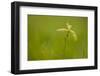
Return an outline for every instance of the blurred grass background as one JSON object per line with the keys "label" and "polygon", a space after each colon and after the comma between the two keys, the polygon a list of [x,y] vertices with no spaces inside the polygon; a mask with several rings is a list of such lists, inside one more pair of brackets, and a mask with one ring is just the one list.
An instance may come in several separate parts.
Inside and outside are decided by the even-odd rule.
{"label": "blurred grass background", "polygon": [[[29,61],[38,60],[48,60],[65,59],[72,59],[87,58],[88,56],[88,40],[87,42],[88,38],[88,18],[86,17],[69,16],[57,16],[41,15],[28,15],[28,59]],[[60,28],[63,28],[65,25],[67,21],[71,26],[72,24],[72,30],[74,30],[76,32],[78,39],[77,41],[73,41],[75,40],[70,36],[67,40],[66,49],[64,52],[63,48],[64,50],[64,39],[65,33],[63,32],[57,32],[56,30]]]}

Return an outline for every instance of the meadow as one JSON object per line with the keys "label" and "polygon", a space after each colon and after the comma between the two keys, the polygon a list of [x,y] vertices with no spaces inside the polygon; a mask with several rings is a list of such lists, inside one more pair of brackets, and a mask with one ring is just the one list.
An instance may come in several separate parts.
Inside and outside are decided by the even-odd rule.
{"label": "meadow", "polygon": [[[28,61],[41,60],[55,60],[60,59],[58,60],[65,59],[81,59],[88,58],[88,18],[86,17],[69,16],[58,16],[42,15],[28,15]],[[67,22],[69,24],[73,27],[71,29],[75,32],[77,36],[77,40],[76,41],[70,33],[68,37],[67,38],[66,36],[66,32],[62,31],[55,31],[60,28],[65,28]],[[66,41],[65,38],[65,36],[66,37]]]}

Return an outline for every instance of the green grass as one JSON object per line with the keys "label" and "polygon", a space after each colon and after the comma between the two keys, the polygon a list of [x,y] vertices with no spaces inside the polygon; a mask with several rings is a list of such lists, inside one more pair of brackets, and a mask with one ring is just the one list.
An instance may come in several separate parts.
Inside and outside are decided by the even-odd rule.
{"label": "green grass", "polygon": [[[88,18],[86,17],[67,16],[57,16],[41,15],[28,15],[28,59],[29,61],[38,60],[48,60],[65,59],[72,59],[87,58],[88,56]],[[78,40],[76,41],[70,36],[67,38],[66,43],[66,48],[64,51],[64,42],[65,44],[64,40],[65,34],[64,32],[57,32],[56,30],[60,28],[63,28],[65,26],[66,22],[67,22],[72,25],[72,30],[74,30],[76,32]]]}

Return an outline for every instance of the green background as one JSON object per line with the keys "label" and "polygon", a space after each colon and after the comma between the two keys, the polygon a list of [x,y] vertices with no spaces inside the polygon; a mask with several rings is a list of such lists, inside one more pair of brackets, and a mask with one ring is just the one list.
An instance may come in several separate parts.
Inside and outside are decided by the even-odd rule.
{"label": "green background", "polygon": [[[29,61],[36,60],[48,60],[65,59],[72,59],[87,58],[88,56],[88,40],[87,42],[88,38],[88,18],[86,17],[69,16],[59,16],[43,15],[28,15],[28,59]],[[78,38],[76,42],[71,36],[68,39],[67,37],[66,46],[66,50],[62,50],[64,49],[64,38],[65,34],[64,32],[60,32],[56,31],[57,29],[62,28],[64,27],[67,22],[71,25],[72,25],[72,30],[76,32]]]}

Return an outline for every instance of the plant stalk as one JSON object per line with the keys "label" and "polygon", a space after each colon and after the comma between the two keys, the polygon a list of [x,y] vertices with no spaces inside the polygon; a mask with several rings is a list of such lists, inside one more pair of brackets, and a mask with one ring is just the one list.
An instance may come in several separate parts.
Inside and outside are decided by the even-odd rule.
{"label": "plant stalk", "polygon": [[69,38],[69,32],[67,32],[66,36],[64,38],[64,56],[66,56],[66,46],[67,42],[66,44],[67,40],[68,36]]}

